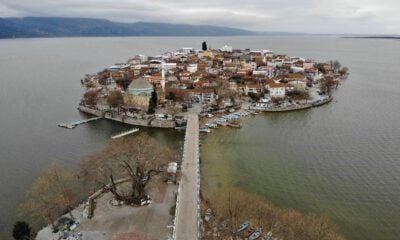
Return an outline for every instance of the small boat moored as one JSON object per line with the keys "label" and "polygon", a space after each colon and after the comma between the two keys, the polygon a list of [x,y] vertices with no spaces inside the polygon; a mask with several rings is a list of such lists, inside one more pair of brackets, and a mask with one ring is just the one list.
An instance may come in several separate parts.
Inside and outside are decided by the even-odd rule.
{"label": "small boat moored", "polygon": [[258,239],[261,235],[261,230],[259,229],[255,229],[255,230],[251,232],[247,239],[249,240],[253,240]]}
{"label": "small boat moored", "polygon": [[212,131],[207,127],[203,127],[205,128],[199,128],[199,132],[202,133],[209,133]]}
{"label": "small boat moored", "polygon": [[238,227],[237,232],[240,232],[244,230],[249,226],[249,222],[245,222],[243,223]]}
{"label": "small boat moored", "polygon": [[270,240],[272,236],[272,231],[270,231],[261,239],[264,240]]}

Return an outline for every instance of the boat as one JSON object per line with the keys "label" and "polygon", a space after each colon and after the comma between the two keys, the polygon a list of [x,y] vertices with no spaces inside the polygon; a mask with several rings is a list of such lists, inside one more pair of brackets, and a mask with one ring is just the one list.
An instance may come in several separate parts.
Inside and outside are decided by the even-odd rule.
{"label": "boat", "polygon": [[225,127],[227,124],[224,122],[217,122],[218,125]]}
{"label": "boat", "polygon": [[244,230],[249,226],[249,222],[245,222],[243,223],[238,227],[237,232],[240,232]]}
{"label": "boat", "polygon": [[240,123],[238,124],[230,123],[226,125],[233,128],[241,128],[242,126],[242,124]]}
{"label": "boat", "polygon": [[333,97],[325,97],[320,99],[319,99],[312,102],[312,106],[315,107],[317,107],[329,102],[333,100]]}
{"label": "boat", "polygon": [[205,217],[204,218],[206,222],[209,222],[211,220],[212,216],[212,211],[210,208],[206,210]]}
{"label": "boat", "polygon": [[186,126],[181,126],[179,127],[175,127],[174,129],[178,131],[185,131],[186,130]]}
{"label": "boat", "polygon": [[213,122],[209,122],[205,124],[206,127],[211,128],[218,128],[217,123]]}
{"label": "boat", "polygon": [[233,119],[232,121],[227,124],[227,126],[234,128],[240,128],[242,127],[242,123],[238,120],[237,119]]}
{"label": "boat", "polygon": [[272,231],[270,231],[261,239],[263,240],[267,240],[271,239],[272,235]]}
{"label": "boat", "polygon": [[255,230],[251,232],[247,239],[250,240],[254,240],[260,237],[261,235],[261,230],[259,229],[255,229]]}
{"label": "boat", "polygon": [[203,127],[205,128],[199,128],[199,132],[202,133],[209,133],[212,131],[207,127]]}

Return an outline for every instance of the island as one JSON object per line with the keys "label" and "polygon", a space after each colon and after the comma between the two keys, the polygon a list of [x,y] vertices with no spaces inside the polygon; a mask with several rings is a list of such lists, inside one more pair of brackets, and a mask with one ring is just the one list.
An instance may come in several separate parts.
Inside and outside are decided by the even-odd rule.
{"label": "island", "polygon": [[136,55],[124,63],[117,63],[95,74],[85,76],[80,82],[87,88],[78,108],[81,111],[116,121],[138,126],[165,128],[185,129],[186,117],[190,112],[200,115],[200,128],[202,132],[209,132],[211,128],[222,126],[237,127],[241,125],[235,120],[241,116],[263,112],[276,112],[300,110],[320,106],[333,100],[332,89],[337,88],[341,80],[347,77],[349,71],[337,61],[322,63],[309,59],[288,56],[284,54],[276,54],[270,50],[235,49],[230,46],[224,46],[219,49],[208,49],[205,41],[201,50],[187,47],[155,56]]}

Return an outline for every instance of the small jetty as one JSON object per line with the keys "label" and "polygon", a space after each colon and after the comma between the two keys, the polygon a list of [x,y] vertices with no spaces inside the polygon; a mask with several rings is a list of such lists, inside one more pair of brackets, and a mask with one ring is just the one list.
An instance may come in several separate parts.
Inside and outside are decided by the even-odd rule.
{"label": "small jetty", "polygon": [[137,128],[136,128],[123,132],[120,133],[111,137],[111,139],[115,139],[131,134],[138,132],[140,130]]}
{"label": "small jetty", "polygon": [[68,123],[59,123],[58,126],[61,127],[69,129],[73,129],[79,125],[84,124],[89,122],[98,120],[102,118],[103,117],[93,117],[95,118],[84,119],[86,120],[77,121],[72,123],[66,124]]}

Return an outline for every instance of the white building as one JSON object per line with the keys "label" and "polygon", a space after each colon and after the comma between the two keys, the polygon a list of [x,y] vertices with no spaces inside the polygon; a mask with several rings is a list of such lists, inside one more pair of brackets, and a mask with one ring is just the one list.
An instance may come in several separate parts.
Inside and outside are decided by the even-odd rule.
{"label": "white building", "polygon": [[181,49],[181,52],[185,54],[188,54],[194,49],[189,47],[185,47]]}
{"label": "white building", "polygon": [[163,67],[165,70],[169,70],[176,69],[177,64],[175,63],[163,63]]}
{"label": "white building", "polygon": [[196,64],[188,64],[187,67],[187,71],[188,71],[192,73],[193,73],[197,72],[198,68],[198,65]]}
{"label": "white building", "polygon": [[285,97],[286,93],[286,90],[291,87],[287,84],[283,83],[270,83],[266,86],[268,87],[270,97],[274,97],[279,98]]}
{"label": "white building", "polygon": [[220,50],[226,52],[232,52],[233,51],[233,47],[232,46],[228,46],[227,45],[223,46]]}

